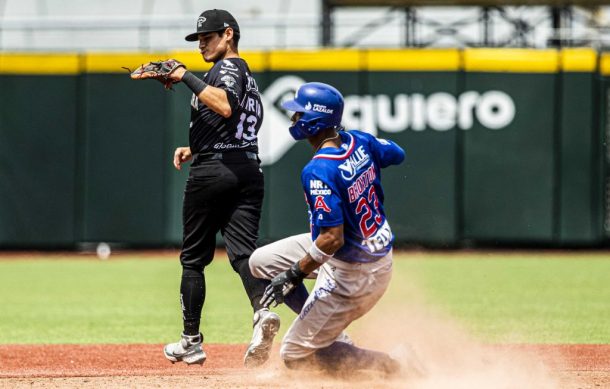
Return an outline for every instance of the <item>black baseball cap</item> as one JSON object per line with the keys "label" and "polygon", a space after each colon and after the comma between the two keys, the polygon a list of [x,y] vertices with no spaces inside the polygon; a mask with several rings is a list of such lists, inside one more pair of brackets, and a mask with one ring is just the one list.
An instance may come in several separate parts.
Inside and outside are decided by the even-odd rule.
{"label": "black baseball cap", "polygon": [[229,27],[232,28],[236,35],[239,35],[239,26],[235,18],[226,10],[214,9],[211,10],[207,10],[202,13],[197,20],[196,28],[196,32],[190,34],[185,37],[185,41],[198,41],[198,34],[210,32],[222,31]]}

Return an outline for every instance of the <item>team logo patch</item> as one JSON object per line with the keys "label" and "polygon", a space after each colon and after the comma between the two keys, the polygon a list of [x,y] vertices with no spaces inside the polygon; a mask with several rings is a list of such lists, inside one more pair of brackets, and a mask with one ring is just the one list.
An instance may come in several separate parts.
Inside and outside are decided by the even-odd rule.
{"label": "team logo patch", "polygon": [[236,82],[235,78],[229,75],[226,75],[221,78],[221,79],[227,87],[231,88]]}
{"label": "team logo patch", "polygon": [[207,20],[206,19],[205,17],[199,17],[197,21],[197,26],[198,28],[202,27],[203,23]]}
{"label": "team logo patch", "polygon": [[370,158],[364,149],[363,146],[359,146],[352,155],[351,154],[347,160],[339,166],[341,173],[342,178],[348,181],[353,179],[356,175],[359,170],[367,164],[370,160]]}
{"label": "team logo patch", "polygon": [[314,207],[315,210],[323,210],[323,211],[328,213],[332,211],[331,210],[326,203],[323,196],[317,196],[315,200]]}

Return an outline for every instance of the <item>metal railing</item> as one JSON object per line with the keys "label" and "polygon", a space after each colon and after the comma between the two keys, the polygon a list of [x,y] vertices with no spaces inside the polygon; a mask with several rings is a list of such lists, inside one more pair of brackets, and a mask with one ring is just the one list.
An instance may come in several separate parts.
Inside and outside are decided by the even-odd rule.
{"label": "metal railing", "polygon": [[[414,7],[406,8],[388,7],[372,16],[345,16],[332,18],[332,36],[328,36],[324,30],[322,16],[313,14],[296,16],[275,14],[240,20],[242,35],[240,47],[252,50],[261,49],[313,48],[322,46],[343,47],[528,47],[541,48],[563,46],[587,46],[602,49],[610,47],[610,27],[599,24],[592,12],[574,7],[563,7],[559,13],[550,12],[548,7],[474,7],[460,8],[463,17],[439,18],[430,7],[422,8]],[[193,29],[193,15],[164,16],[160,15],[138,16],[20,17],[3,17],[0,13],[0,51],[78,51],[101,50],[145,50],[192,49],[194,44],[183,41],[184,36]]]}

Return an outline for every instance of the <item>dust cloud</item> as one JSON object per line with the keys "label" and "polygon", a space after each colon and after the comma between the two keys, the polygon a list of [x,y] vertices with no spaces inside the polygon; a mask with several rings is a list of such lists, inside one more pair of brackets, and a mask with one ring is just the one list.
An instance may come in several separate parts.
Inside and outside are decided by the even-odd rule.
{"label": "dust cloud", "polygon": [[398,305],[394,302],[383,302],[360,320],[350,334],[355,339],[358,346],[387,352],[401,362],[403,369],[401,376],[391,380],[391,386],[415,389],[466,389],[489,388],[499,389],[526,388],[544,389],[559,388],[559,382],[541,359],[534,354],[506,345],[497,345],[485,344],[477,340],[448,315],[425,303],[420,291],[413,285],[404,297],[407,302]]}

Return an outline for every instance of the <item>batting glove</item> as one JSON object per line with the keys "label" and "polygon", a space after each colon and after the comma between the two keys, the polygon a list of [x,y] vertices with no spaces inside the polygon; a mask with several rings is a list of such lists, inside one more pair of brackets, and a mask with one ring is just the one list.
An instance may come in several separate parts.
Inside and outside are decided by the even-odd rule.
{"label": "batting glove", "polygon": [[296,262],[286,271],[279,274],[271,280],[271,283],[266,288],[263,296],[259,302],[265,307],[269,307],[273,303],[274,307],[284,302],[284,297],[293,290],[296,286],[300,284],[307,275],[307,274],[302,271],[299,266],[299,262]]}

